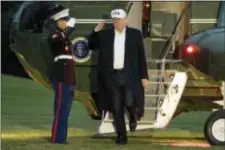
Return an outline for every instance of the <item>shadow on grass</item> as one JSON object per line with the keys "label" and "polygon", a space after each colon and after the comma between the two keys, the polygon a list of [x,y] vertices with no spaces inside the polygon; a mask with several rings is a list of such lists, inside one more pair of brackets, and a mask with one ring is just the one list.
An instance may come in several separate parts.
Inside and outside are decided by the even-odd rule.
{"label": "shadow on grass", "polygon": [[[97,146],[103,144],[109,145],[114,144],[115,136],[108,136],[99,138],[92,136],[70,136],[67,141],[69,143],[65,144],[59,144],[62,145],[83,145],[84,143],[90,145]],[[14,145],[21,146],[31,144],[40,145],[45,144],[49,145],[50,144],[54,145],[55,144],[51,143],[51,139],[49,136],[45,136],[45,137],[34,138],[30,139],[21,139],[23,140],[17,139],[2,139],[2,145],[5,146],[9,145],[13,146]],[[129,138],[128,136],[128,140],[130,144],[139,144],[137,145],[144,144],[152,144],[151,140],[144,140],[140,138],[139,139],[135,139],[131,137]]]}
{"label": "shadow on grass", "polygon": [[[20,140],[18,139],[2,139],[2,147],[3,149],[12,150],[52,150],[50,149],[59,150],[65,149],[70,150],[79,149],[86,150],[84,149],[95,150],[118,150],[118,148],[114,142],[115,136],[113,135],[99,137],[87,135],[83,136],[70,136],[68,139],[68,143],[66,144],[54,144],[50,142],[50,138],[49,136],[45,136],[36,138]],[[129,136],[128,138],[128,142],[127,146],[123,147],[119,147],[123,150],[128,150],[145,149],[150,147],[155,150],[159,149],[174,150],[184,150],[182,149],[188,150],[193,147],[186,148],[182,147],[170,146],[169,144],[174,142],[179,143],[185,142],[186,139],[187,142],[194,143],[207,143],[204,141],[197,141],[193,142],[193,140],[203,140],[203,138],[198,138],[194,137],[192,138],[186,137],[188,138],[182,137],[170,138],[158,137],[156,138],[148,136],[139,137],[135,136]],[[218,150],[222,150],[224,148],[219,147]],[[198,149],[197,147],[193,149]],[[169,140],[171,141],[166,141]]]}
{"label": "shadow on grass", "polygon": [[[168,136],[164,137],[156,137],[149,135],[151,136],[139,136],[129,135],[128,138],[133,139],[143,139],[158,140],[176,140],[180,141],[185,140],[200,140],[202,141],[206,139],[203,137],[183,137],[185,136],[171,137]],[[90,138],[95,139],[115,139],[115,135],[99,136],[93,135],[95,136],[90,136]]]}

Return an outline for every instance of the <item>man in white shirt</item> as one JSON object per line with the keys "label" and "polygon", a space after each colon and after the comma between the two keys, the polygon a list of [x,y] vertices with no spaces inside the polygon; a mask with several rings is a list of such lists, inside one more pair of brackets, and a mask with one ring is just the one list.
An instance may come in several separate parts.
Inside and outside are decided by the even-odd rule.
{"label": "man in white shirt", "polygon": [[125,40],[126,32],[126,28],[120,33],[119,31],[115,30],[114,46],[114,69],[123,69],[124,67],[124,61],[125,45]]}
{"label": "man in white shirt", "polygon": [[143,43],[143,39],[140,31],[136,29],[127,26],[126,14],[124,10],[120,9],[116,9],[111,11],[111,16],[113,20],[113,27],[104,29],[104,24],[102,23],[98,24],[94,31],[90,35],[88,39],[89,43],[89,48],[93,50],[98,49],[99,53],[99,61],[98,65],[99,71],[99,77],[102,81],[106,90],[110,93],[101,103],[111,103],[111,110],[113,114],[115,126],[117,134],[116,143],[119,144],[127,144],[127,137],[124,114],[124,107],[128,110],[130,121],[129,123],[130,131],[135,131],[137,124],[137,120],[144,116],[144,92],[143,88],[147,88],[148,80],[147,82],[148,77],[146,61]]}

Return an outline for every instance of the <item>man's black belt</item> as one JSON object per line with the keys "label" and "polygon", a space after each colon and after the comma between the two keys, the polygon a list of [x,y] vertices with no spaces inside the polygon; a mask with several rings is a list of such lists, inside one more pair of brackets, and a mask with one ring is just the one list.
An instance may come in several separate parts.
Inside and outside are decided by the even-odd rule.
{"label": "man's black belt", "polygon": [[113,72],[123,72],[124,71],[123,67],[122,69],[113,69]]}

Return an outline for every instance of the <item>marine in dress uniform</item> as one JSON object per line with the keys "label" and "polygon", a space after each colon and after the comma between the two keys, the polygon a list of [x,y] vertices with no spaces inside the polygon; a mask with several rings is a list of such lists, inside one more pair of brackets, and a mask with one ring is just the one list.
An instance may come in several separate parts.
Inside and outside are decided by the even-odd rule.
{"label": "marine in dress uniform", "polygon": [[124,114],[125,110],[123,109],[126,108],[130,119],[129,126],[131,131],[136,131],[137,122],[144,114],[144,88],[146,88],[148,83],[148,77],[147,68],[142,35],[140,31],[136,29],[127,26],[126,15],[125,11],[121,9],[116,9],[111,12],[111,16],[113,20],[113,27],[103,29],[104,24],[99,24],[91,34],[89,35],[88,40],[89,48],[94,50],[96,48],[99,52],[99,60],[98,64],[99,72],[99,76],[110,95],[106,98],[102,100],[102,103],[111,103],[107,101],[112,100],[112,109],[117,136],[115,142],[118,144],[127,144],[127,137]]}
{"label": "marine in dress uniform", "polygon": [[57,30],[50,35],[48,39],[49,46],[51,50],[54,57],[52,69],[50,77],[55,94],[54,105],[54,119],[52,127],[52,131],[51,142],[54,143],[65,144],[67,140],[68,119],[71,109],[74,92],[73,90],[75,85],[75,66],[74,61],[72,55],[72,44],[68,36],[67,30],[74,29],[75,22],[75,18],[68,18],[69,13],[69,9],[65,9],[54,15],[52,18],[55,21]]}

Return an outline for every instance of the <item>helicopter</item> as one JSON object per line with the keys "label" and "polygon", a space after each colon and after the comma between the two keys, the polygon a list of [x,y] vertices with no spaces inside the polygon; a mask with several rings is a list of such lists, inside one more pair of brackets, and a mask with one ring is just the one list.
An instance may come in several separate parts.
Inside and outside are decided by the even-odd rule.
{"label": "helicopter", "polygon": [[[224,128],[223,121],[225,122],[225,111],[222,109],[224,105],[223,102],[224,95],[221,89],[222,83],[225,79],[225,50],[224,45],[225,30],[224,26],[225,22],[224,16],[225,10],[225,3],[221,2],[218,15],[218,22],[214,28],[192,35],[185,40],[182,55],[182,62],[169,64],[169,71],[166,70],[167,76],[171,82],[166,88],[167,91],[164,98],[160,99],[156,109],[148,108],[150,111],[145,113],[148,118],[151,111],[155,115],[155,121],[140,121],[136,130],[155,128],[165,128],[171,120],[183,112],[196,111],[208,111],[214,109],[220,109],[212,114],[206,122],[204,131],[206,139],[212,144],[221,145],[225,144]],[[53,57],[48,47],[47,38],[49,32],[46,26],[46,22],[48,14],[58,3],[52,2],[31,2],[22,2],[14,14],[10,27],[10,47],[15,53],[21,64],[28,74],[34,81],[39,83],[48,89],[52,89],[48,77]],[[83,30],[90,32],[94,27],[92,22],[99,22],[104,21],[104,17],[102,20],[88,19],[76,19],[83,24],[78,24],[76,28],[80,32],[72,35],[73,50],[76,64],[76,72],[77,84],[75,88],[76,93],[74,98],[83,104],[92,119],[102,120],[101,124],[98,130],[98,134],[112,133],[115,131],[112,117],[109,112],[105,112],[98,107],[98,89],[96,85],[98,84],[96,67],[98,58],[98,53],[87,48],[87,41],[85,37],[87,33]],[[198,58],[205,58],[205,51],[207,51],[208,59],[202,60]],[[70,15],[76,16],[76,12],[71,9]],[[109,10],[119,6],[110,4]],[[146,98],[154,96],[147,93]],[[111,22],[106,22],[109,26]],[[152,71],[149,75],[153,76]],[[215,130],[220,128],[220,131]],[[125,8],[123,4],[120,5]],[[151,101],[151,98],[147,101]],[[67,6],[72,7],[72,5]]]}

